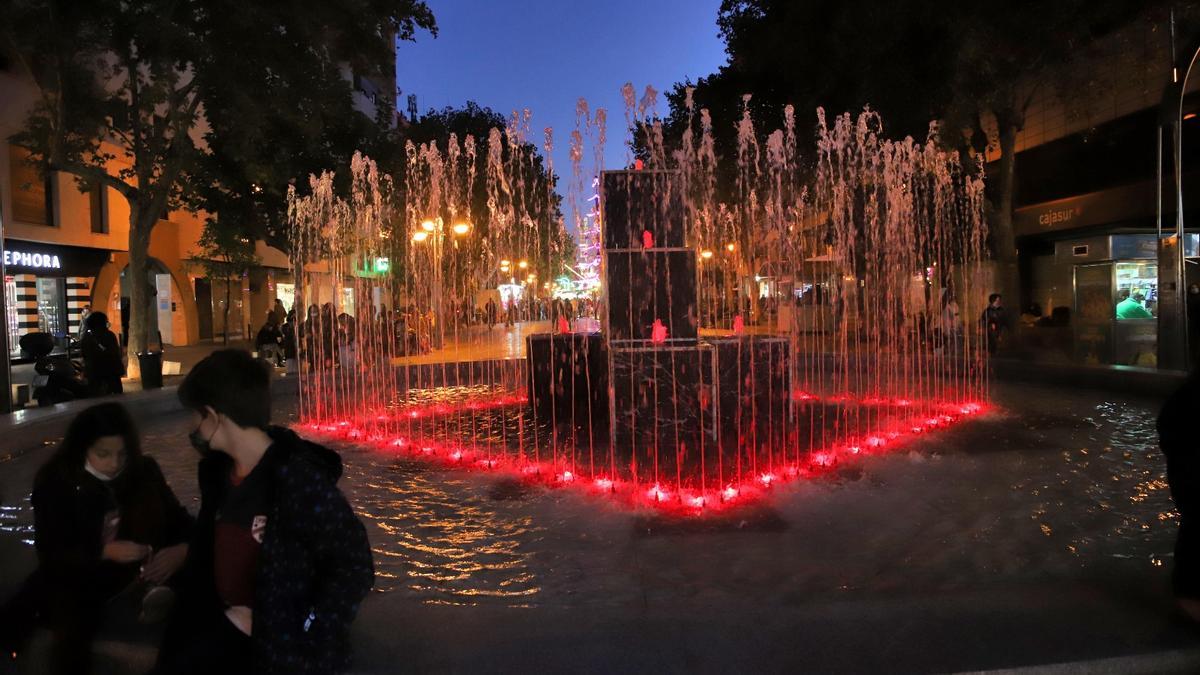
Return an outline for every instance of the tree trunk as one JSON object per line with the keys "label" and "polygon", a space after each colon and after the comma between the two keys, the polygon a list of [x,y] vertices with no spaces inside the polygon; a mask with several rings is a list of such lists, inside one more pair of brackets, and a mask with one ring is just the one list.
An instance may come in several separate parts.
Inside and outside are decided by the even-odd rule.
{"label": "tree trunk", "polygon": [[227,276],[225,280],[226,288],[226,294],[223,312],[224,331],[223,332],[223,345],[228,346],[228,335],[230,328],[228,322],[230,309],[231,291],[231,282]]}
{"label": "tree trunk", "polygon": [[1019,275],[1013,221],[1013,203],[1015,183],[1015,147],[1019,124],[1001,121],[999,133],[1000,156],[998,162],[997,185],[997,197],[991,225],[991,233],[997,267],[998,292],[1003,296],[1003,302],[1011,316],[1019,316],[1021,303]]}
{"label": "tree trunk", "polygon": [[140,378],[140,370],[137,358],[138,353],[145,350],[147,345],[148,319],[147,307],[149,298],[147,277],[148,269],[148,253],[151,225],[145,225],[141,206],[131,202],[130,209],[129,252],[130,260],[127,270],[127,277],[130,292],[129,325],[127,340],[128,375],[132,378]]}

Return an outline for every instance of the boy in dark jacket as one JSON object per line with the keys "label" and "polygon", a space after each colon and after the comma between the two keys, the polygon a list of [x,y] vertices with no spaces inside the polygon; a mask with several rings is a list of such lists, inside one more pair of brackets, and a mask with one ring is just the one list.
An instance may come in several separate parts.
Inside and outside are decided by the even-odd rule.
{"label": "boy in dark jacket", "polygon": [[1171,494],[1180,517],[1172,571],[1173,588],[1179,608],[1193,621],[1200,622],[1200,528],[1196,521],[1200,518],[1200,454],[1197,450],[1195,420],[1200,410],[1200,370],[1196,370],[1165,403],[1157,421],[1161,448],[1166,458],[1167,478]]}
{"label": "boy in dark jacket", "polygon": [[160,651],[158,670],[163,673],[330,673],[344,671],[349,665],[349,627],[374,580],[371,552],[364,527],[335,484],[341,473],[341,459],[335,452],[302,439],[288,429],[270,426],[269,375],[266,368],[243,350],[221,350],[196,364],[178,390],[180,401],[195,414],[195,427],[189,438],[203,456],[199,465],[201,506],[176,613]]}

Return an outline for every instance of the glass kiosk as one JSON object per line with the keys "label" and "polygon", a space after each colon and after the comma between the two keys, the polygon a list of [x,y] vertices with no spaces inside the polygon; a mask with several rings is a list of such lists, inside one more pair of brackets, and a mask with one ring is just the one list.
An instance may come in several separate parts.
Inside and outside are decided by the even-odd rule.
{"label": "glass kiosk", "polygon": [[[1074,294],[1073,318],[1076,361],[1094,365],[1109,364],[1156,367],[1159,307],[1158,241],[1156,235],[1122,234],[1089,238],[1085,240],[1059,242],[1057,256],[1061,262],[1072,262]],[[1188,258],[1196,255],[1196,235],[1189,235],[1186,244]]]}

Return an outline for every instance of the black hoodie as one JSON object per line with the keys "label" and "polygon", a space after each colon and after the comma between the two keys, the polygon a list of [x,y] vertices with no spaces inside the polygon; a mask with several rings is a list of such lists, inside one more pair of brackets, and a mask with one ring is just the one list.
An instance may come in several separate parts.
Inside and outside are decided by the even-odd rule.
{"label": "black hoodie", "polygon": [[[256,468],[267,468],[268,515],[257,566],[252,631],[253,673],[333,673],[349,667],[349,627],[374,580],[372,556],[365,529],[336,485],[343,467],[337,452],[304,440],[288,429],[275,426],[267,430],[273,441]],[[191,634],[191,622],[201,617],[219,617],[225,609],[217,593],[214,575],[214,543],[216,515],[227,494],[233,462],[225,453],[213,452],[199,462],[201,505],[187,567],[187,584],[163,644],[160,666],[171,665],[172,651]]]}

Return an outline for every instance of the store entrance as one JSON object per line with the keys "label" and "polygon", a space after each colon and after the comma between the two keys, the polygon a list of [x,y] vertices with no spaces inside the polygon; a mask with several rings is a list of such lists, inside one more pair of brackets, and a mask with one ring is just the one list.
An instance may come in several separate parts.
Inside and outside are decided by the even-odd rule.
{"label": "store entrance", "polygon": [[[168,269],[159,261],[150,258],[146,277],[147,291],[146,313],[147,317],[147,342],[156,349],[160,341],[164,344],[187,344],[186,323],[179,305],[180,294]],[[129,333],[131,289],[127,266],[120,274],[120,300],[119,313],[122,341],[127,343]]]}

